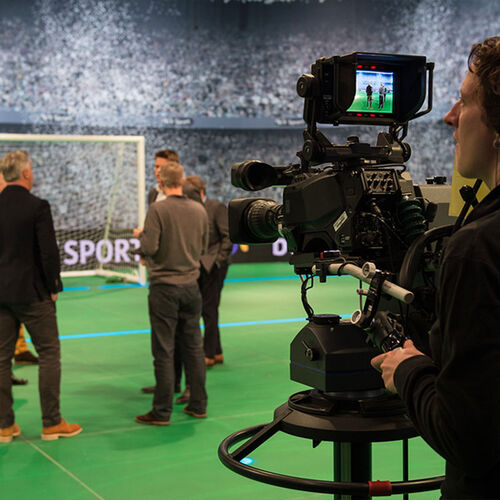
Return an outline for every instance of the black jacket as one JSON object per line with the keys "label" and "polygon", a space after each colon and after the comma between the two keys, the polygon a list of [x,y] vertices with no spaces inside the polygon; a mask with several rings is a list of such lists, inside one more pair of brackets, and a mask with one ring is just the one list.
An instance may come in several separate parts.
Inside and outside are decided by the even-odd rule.
{"label": "black jacket", "polygon": [[22,186],[10,185],[5,188],[0,195],[0,303],[30,303],[48,298],[51,293],[57,293],[63,289],[60,277],[60,258],[49,203],[33,195]]}
{"label": "black jacket", "polygon": [[152,204],[151,203],[155,202],[157,197],[158,197],[159,192],[157,188],[156,187],[149,190],[147,198],[147,202],[148,206]]}
{"label": "black jacket", "polygon": [[224,203],[206,198],[204,205],[208,214],[209,224],[209,244],[207,252],[201,258],[201,264],[206,271],[210,272],[214,265],[221,267],[229,264],[232,248],[232,243],[229,237],[228,215],[227,208]]}
{"label": "black jacket", "polygon": [[500,498],[498,479],[500,475],[500,186],[494,189],[470,214],[464,226],[448,240],[440,272],[437,309],[438,319],[430,331],[432,359],[426,356],[417,356],[404,361],[396,370],[394,379],[397,390],[406,403],[410,415],[418,431],[431,447],[446,459],[446,479],[442,487],[443,498]]}

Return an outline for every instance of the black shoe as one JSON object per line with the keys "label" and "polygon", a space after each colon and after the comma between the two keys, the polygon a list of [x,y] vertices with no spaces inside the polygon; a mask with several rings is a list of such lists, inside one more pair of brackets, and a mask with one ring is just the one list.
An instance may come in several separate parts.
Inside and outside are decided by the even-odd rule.
{"label": "black shoe", "polygon": [[28,380],[26,379],[17,378],[12,372],[11,375],[11,381],[12,385],[26,385],[28,382]]}
{"label": "black shoe", "polygon": [[190,391],[189,386],[187,386],[183,393],[175,400],[176,405],[177,404],[185,404],[189,403],[190,395]]}
{"label": "black shoe", "polygon": [[170,421],[168,420],[161,420],[154,416],[153,411],[151,411],[147,413],[146,414],[135,417],[135,421],[142,424],[151,425],[162,426],[166,426],[170,425]]}
{"label": "black shoe", "polygon": [[147,386],[149,387],[144,387],[140,390],[144,393],[149,394],[153,394],[155,391],[156,386]]}
{"label": "black shoe", "polygon": [[14,361],[16,365],[35,365],[39,363],[38,357],[33,354],[29,351],[24,351],[14,356]]}

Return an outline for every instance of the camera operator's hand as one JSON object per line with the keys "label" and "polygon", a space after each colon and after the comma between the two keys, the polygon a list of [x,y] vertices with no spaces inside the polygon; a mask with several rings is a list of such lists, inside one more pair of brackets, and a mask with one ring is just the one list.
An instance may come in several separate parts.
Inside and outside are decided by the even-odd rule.
{"label": "camera operator's hand", "polygon": [[416,348],[411,340],[406,340],[403,347],[378,355],[371,360],[372,367],[381,372],[385,387],[391,392],[396,393],[397,391],[394,384],[394,374],[400,363],[409,358],[419,355],[425,355]]}

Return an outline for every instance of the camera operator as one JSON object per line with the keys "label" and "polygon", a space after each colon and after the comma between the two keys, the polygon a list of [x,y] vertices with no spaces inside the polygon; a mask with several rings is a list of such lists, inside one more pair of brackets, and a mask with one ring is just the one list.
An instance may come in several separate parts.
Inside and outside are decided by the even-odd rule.
{"label": "camera operator", "polygon": [[497,479],[500,474],[500,242],[499,236],[500,220],[500,37],[493,37],[473,46],[468,60],[469,70],[462,85],[459,99],[445,116],[444,121],[455,129],[457,171],[465,177],[482,179],[492,191],[472,210],[461,229],[451,236],[447,244],[440,271],[437,306],[437,321],[430,330],[431,358],[416,349],[411,341],[406,341],[404,347],[373,358],[372,365],[381,372],[387,390],[399,393],[416,428],[429,445],[446,459],[446,476],[442,486],[443,498],[499,498]]}

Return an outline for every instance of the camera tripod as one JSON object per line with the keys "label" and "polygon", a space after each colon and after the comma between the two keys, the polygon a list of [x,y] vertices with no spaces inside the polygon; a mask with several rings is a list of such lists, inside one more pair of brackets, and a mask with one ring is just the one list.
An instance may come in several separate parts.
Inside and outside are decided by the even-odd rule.
{"label": "camera tripod", "polygon": [[[273,422],[240,430],[227,437],[219,446],[218,455],[223,464],[233,471],[248,478],[276,486],[319,493],[333,494],[335,500],[361,500],[377,496],[388,496],[394,494],[407,494],[438,489],[444,477],[408,480],[408,439],[417,436],[417,432],[397,401],[375,391],[363,393],[328,395],[315,390],[309,390],[292,395],[287,402],[275,409]],[[333,471],[334,481],[316,480],[283,475],[245,465],[240,461],[280,431],[287,434],[312,440],[314,448],[322,441],[333,442]],[[373,442],[382,442],[403,440],[403,482],[371,481],[371,450]],[[247,438],[251,438],[232,452],[228,451],[231,446]]]}
{"label": "camera tripod", "polygon": [[[219,446],[218,455],[223,464],[235,472],[251,479],[281,487],[334,495],[335,500],[362,500],[377,496],[403,495],[408,499],[408,494],[439,489],[444,477],[409,480],[408,439],[418,435],[400,399],[376,384],[369,360],[375,354],[367,348],[359,327],[340,324],[338,315],[315,315],[307,302],[306,293],[307,287],[303,284],[303,303],[309,318],[309,324],[301,330],[291,345],[291,379],[318,388],[296,393],[275,410],[273,422],[240,430],[227,437]],[[283,475],[255,468],[240,462],[279,431],[291,435],[312,440],[314,448],[322,441],[333,442],[333,481],[316,480]],[[349,274],[371,285],[364,311],[358,310],[350,321],[359,325],[370,323],[382,291],[407,304],[413,300],[413,293],[388,281],[384,275],[380,274],[372,263],[367,263],[361,268],[348,263],[337,264],[326,261],[323,265],[313,266],[313,273],[323,277],[327,274]],[[383,481],[372,481],[372,442],[403,441],[403,480],[399,482]],[[388,349],[393,349],[404,342],[404,336],[386,332],[377,340]],[[442,235],[434,230],[429,232],[416,247],[427,245],[430,240]],[[246,439],[248,440],[231,453],[229,447]],[[406,272],[405,282],[410,283],[412,273]]]}

